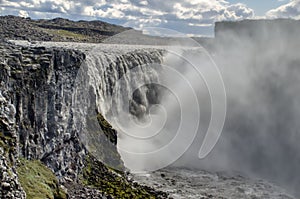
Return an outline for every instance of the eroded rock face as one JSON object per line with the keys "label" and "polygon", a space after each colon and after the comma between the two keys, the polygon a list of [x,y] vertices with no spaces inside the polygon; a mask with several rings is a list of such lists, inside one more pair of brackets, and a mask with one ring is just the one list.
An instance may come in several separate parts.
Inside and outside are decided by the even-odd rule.
{"label": "eroded rock face", "polygon": [[75,179],[79,169],[82,165],[84,154],[84,148],[80,143],[77,133],[73,124],[71,107],[74,81],[76,74],[84,58],[83,54],[75,51],[58,49],[46,49],[42,47],[36,48],[29,48],[3,44],[0,49],[4,55],[1,61],[1,72],[0,76],[1,84],[1,90],[12,104],[6,112],[8,119],[2,121],[14,124],[17,128],[17,135],[9,135],[12,137],[19,137],[20,149],[20,154],[29,159],[40,159],[50,167],[58,176],[62,176],[66,173]]}
{"label": "eroded rock face", "polygon": [[15,109],[13,105],[9,101],[6,90],[0,87],[0,183],[1,181],[0,188],[0,198],[7,199],[19,198],[21,199],[25,198],[25,193],[20,184],[19,181],[16,170],[16,167],[18,155],[17,148],[18,146],[16,130],[14,114],[15,114]]}

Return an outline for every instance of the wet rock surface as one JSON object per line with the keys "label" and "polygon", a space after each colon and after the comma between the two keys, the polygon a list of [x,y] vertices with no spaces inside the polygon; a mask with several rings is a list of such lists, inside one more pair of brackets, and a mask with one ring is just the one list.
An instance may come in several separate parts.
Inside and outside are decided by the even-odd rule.
{"label": "wet rock surface", "polygon": [[198,199],[207,199],[211,198],[224,199],[233,199],[237,198],[250,199],[294,199],[294,197],[286,193],[283,189],[278,187],[263,180],[248,179],[237,174],[217,173],[211,173],[203,171],[170,168],[146,174],[135,174],[134,177],[136,181],[144,185],[151,186],[158,190],[164,191],[170,194],[168,198],[179,199],[183,198]]}

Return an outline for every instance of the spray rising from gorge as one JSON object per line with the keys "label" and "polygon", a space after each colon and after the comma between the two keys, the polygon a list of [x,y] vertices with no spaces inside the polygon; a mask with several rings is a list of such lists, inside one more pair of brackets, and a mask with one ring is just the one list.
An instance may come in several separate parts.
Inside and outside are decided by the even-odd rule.
{"label": "spray rising from gorge", "polygon": [[[299,104],[299,66],[300,61],[297,52],[299,47],[298,34],[300,32],[292,22],[247,22],[238,23],[236,28],[230,22],[217,24],[214,45],[209,49],[213,62],[201,48],[193,45],[189,47],[130,46],[104,45],[89,47],[85,63],[78,78],[83,88],[79,96],[84,99],[79,100],[78,107],[79,120],[83,120],[87,117],[91,118],[98,113],[102,113],[118,132],[118,149],[127,167],[134,171],[147,171],[167,166],[172,163],[172,167],[182,167],[198,170],[237,172],[256,178],[262,178],[275,183],[285,188],[292,193],[298,195],[297,188],[300,183],[298,167],[300,161],[299,150],[299,123],[297,119],[300,115]],[[214,66],[215,61],[222,75],[226,90],[227,97],[225,101],[227,107],[225,124],[220,139],[211,152],[205,158],[199,159],[199,151],[204,142],[213,114],[213,108],[225,102],[220,88],[214,96],[211,92],[211,86],[220,87],[215,84],[219,80],[214,76],[207,76],[205,71]],[[90,138],[86,135],[82,138],[88,140],[87,144],[101,161],[103,150],[110,150],[110,148],[97,147],[97,142],[88,142],[95,139],[93,134]],[[157,156],[147,156],[157,149],[162,149],[169,143],[173,143],[172,147],[168,148]],[[116,168],[115,162],[111,161],[106,163]],[[216,99],[214,106],[212,99]]]}
{"label": "spray rising from gorge", "polygon": [[[148,129],[157,131],[157,126],[164,125],[163,133],[151,142],[135,145],[131,138],[120,136],[120,147],[142,153],[148,152],[169,143],[178,131],[181,119],[187,119],[188,123],[183,128],[187,137],[194,136],[193,132],[195,125],[199,124],[193,144],[173,166],[218,171],[237,171],[249,176],[267,179],[280,185],[297,195],[297,188],[300,183],[298,171],[298,164],[300,160],[298,143],[300,137],[297,119],[300,113],[298,108],[299,100],[299,76],[299,59],[297,53],[299,41],[297,36],[299,32],[293,21],[280,21],[242,22],[235,27],[230,22],[217,24],[216,38],[213,53],[213,58],[220,70],[225,84],[227,97],[227,115],[222,136],[212,152],[203,159],[199,160],[199,149],[202,144],[209,125],[212,113],[211,108],[211,97],[205,79],[185,63],[186,59],[178,58],[189,56],[188,60],[192,60],[192,65],[204,70],[208,66],[213,66],[212,62],[205,56],[199,56],[199,52],[193,55],[192,51],[177,51],[172,48],[172,52],[178,52],[176,56],[171,53],[160,54],[156,67],[149,67],[156,70],[142,74],[147,77],[156,76],[150,81],[162,86],[147,86],[132,93],[132,97],[136,99],[137,104],[128,106],[125,116],[129,116],[131,121],[137,120],[134,124],[125,125],[124,132],[131,132],[133,136],[146,137],[154,134]],[[132,168],[136,167],[141,168],[153,164],[159,167],[164,166],[150,158],[145,158],[141,163],[128,158]],[[175,79],[175,72],[164,73],[162,65],[168,65],[186,78]],[[192,141],[182,137],[175,145],[182,151]],[[180,111],[173,107],[181,107],[188,111],[185,118],[181,118]],[[157,98],[151,104],[146,96],[153,92]],[[167,157],[177,151],[171,149],[161,157]],[[116,127],[124,127],[113,119],[107,116]],[[180,103],[174,98],[174,94],[180,98]],[[146,65],[150,62],[140,62],[140,65]],[[144,129],[136,128],[136,122]],[[194,92],[188,93],[189,86]],[[154,125],[149,127],[145,123]],[[168,91],[168,87],[173,89]]]}
{"label": "spray rising from gorge", "polygon": [[225,125],[220,140],[210,155],[202,160],[195,160],[197,147],[191,147],[190,151],[179,161],[178,165],[213,170],[237,171],[249,176],[267,179],[284,187],[294,194],[299,195],[298,189],[300,182],[298,165],[300,161],[299,150],[299,142],[300,138],[298,118],[300,113],[299,106],[299,65],[300,61],[298,53],[299,49],[299,34],[298,21],[286,20],[265,21],[245,21],[233,23],[227,22],[216,24],[216,44],[214,54],[214,58],[220,69],[225,83],[228,105]]}

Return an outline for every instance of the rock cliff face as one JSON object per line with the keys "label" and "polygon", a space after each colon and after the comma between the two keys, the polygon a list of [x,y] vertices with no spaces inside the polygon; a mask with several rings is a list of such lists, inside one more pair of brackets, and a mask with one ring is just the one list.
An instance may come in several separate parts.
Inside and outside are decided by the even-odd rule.
{"label": "rock cliff face", "polygon": [[[72,85],[80,65],[84,59],[84,55],[75,51],[61,50],[47,50],[41,47],[33,49],[21,47],[17,47],[5,46],[5,56],[1,67],[2,93],[6,92],[15,110],[10,112],[15,122],[19,138],[20,150],[21,155],[30,159],[39,159],[46,163],[55,171],[62,175],[67,172],[71,175],[78,171],[78,166],[82,166],[82,158],[78,157],[84,146],[80,146],[78,137],[71,126],[72,120],[70,107],[72,102]],[[77,168],[71,165],[78,165]]]}
{"label": "rock cliff face", "polygon": [[18,153],[17,149],[18,145],[17,139],[18,137],[16,131],[15,120],[14,116],[15,112],[15,108],[10,102],[8,94],[3,88],[1,88],[0,95],[0,117],[1,121],[0,126],[0,179],[1,183],[0,192],[0,198],[25,198],[25,193],[19,182],[16,170],[16,165],[18,158]]}
{"label": "rock cliff face", "polygon": [[[1,134],[0,147],[0,168],[3,172],[1,178],[2,186],[0,191],[2,198],[25,198],[25,194],[18,180],[16,169],[19,164],[19,157],[31,160],[39,160],[52,170],[58,178],[59,182],[68,193],[70,198],[85,197],[89,198],[106,196],[130,198],[133,194],[142,198],[160,197],[165,194],[156,192],[149,188],[140,186],[127,180],[124,172],[117,173],[99,161],[109,159],[114,165],[118,165],[121,170],[124,166],[116,148],[117,134],[100,113],[101,109],[96,107],[97,103],[92,103],[86,108],[84,103],[77,107],[76,100],[76,93],[80,91],[75,86],[79,70],[86,61],[86,55],[79,51],[56,48],[34,47],[23,47],[1,42],[0,49],[2,56],[0,62],[0,130]],[[95,158],[91,148],[87,146],[82,134],[96,129],[83,128],[92,126],[95,122],[100,126],[101,131],[93,132],[101,140],[109,140],[109,147],[97,143],[97,145],[106,149],[106,154]],[[126,64],[134,64],[136,59],[141,64],[150,61],[138,55],[136,56],[121,56],[118,60],[128,59]],[[90,77],[85,85],[90,95],[100,99],[101,92],[91,87]],[[95,111],[96,118],[76,113],[77,110]],[[83,188],[87,185],[95,187],[100,191],[96,191],[92,188]],[[162,54],[153,54],[157,61]],[[74,192],[75,187],[83,192]],[[108,84],[112,77],[107,77]],[[97,81],[102,81],[100,76]],[[119,64],[115,63],[111,67]],[[100,85],[94,85],[95,88]]]}
{"label": "rock cliff face", "polygon": [[[47,164],[59,177],[68,175],[75,179],[80,168],[83,166],[83,161],[85,153],[84,148],[80,143],[75,131],[72,131],[70,126],[72,121],[70,109],[64,115],[69,118],[65,122],[61,117],[62,109],[67,109],[67,104],[71,104],[72,86],[72,79],[74,79],[81,63],[84,59],[84,55],[74,51],[59,50],[40,48],[33,49],[2,44],[1,49],[3,56],[1,59],[1,84],[0,91],[2,99],[8,103],[5,108],[5,102],[3,108],[1,120],[1,129],[6,147],[11,147],[15,151],[14,155],[15,159],[8,160],[14,165],[19,155],[28,159],[37,159]],[[8,141],[12,139],[16,140],[11,143]],[[7,155],[12,157],[12,152]]]}

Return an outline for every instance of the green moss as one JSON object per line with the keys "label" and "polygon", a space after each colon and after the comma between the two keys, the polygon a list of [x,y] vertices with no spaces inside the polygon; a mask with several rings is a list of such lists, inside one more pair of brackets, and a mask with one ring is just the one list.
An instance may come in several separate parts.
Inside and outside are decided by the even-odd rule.
{"label": "green moss", "polygon": [[87,36],[86,36],[82,34],[75,33],[70,31],[59,29],[55,30],[57,29],[44,29],[44,31],[51,34],[56,35],[63,37],[72,38],[82,40],[86,39]]}
{"label": "green moss", "polygon": [[20,159],[20,164],[17,169],[18,174],[20,182],[26,193],[28,199],[67,199],[66,195],[59,187],[56,177],[50,169],[49,169],[38,160],[30,160]]}
{"label": "green moss", "polygon": [[99,113],[98,115],[97,113],[97,119],[100,125],[106,128],[112,129],[112,127],[103,116],[103,115]]}
{"label": "green moss", "polygon": [[98,189],[104,193],[114,198],[142,199],[146,199],[165,198],[167,195],[164,193],[159,193],[148,187],[141,186],[133,183],[126,180],[124,173],[116,173],[94,158],[93,156],[89,155],[86,159],[84,168],[82,172],[81,179],[82,183],[85,185],[91,186]]}
{"label": "green moss", "polygon": [[113,144],[117,144],[117,134],[116,130],[112,128],[112,127],[109,123],[103,116],[102,114],[98,113],[97,116],[97,120],[100,126],[103,131],[103,132],[107,137]]}

